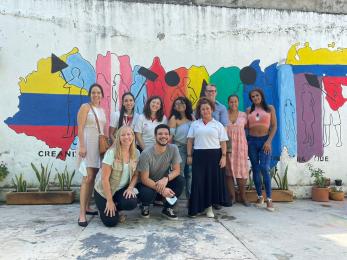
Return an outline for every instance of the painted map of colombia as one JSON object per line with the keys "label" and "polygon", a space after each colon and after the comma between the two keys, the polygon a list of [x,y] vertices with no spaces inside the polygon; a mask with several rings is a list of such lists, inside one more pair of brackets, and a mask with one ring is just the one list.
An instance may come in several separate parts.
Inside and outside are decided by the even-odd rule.
{"label": "painted map of colombia", "polygon": [[87,92],[91,82],[95,82],[95,72],[93,67],[85,60],[80,55],[76,47],[72,51],[59,57],[52,54],[52,57],[40,59],[37,65],[37,70],[32,72],[24,78],[20,78],[20,82],[19,111],[12,117],[6,118],[5,123],[17,133],[23,133],[29,136],[33,136],[44,142],[51,148],[60,148],[61,150],[57,158],[65,160],[67,151],[68,151],[77,133],[77,124],[76,117],[78,109],[82,103],[88,102]]}

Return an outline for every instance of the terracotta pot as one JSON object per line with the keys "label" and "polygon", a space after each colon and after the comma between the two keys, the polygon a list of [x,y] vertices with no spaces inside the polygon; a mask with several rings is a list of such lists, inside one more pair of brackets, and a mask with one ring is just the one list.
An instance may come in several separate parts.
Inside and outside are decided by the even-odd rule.
{"label": "terracotta pot", "polygon": [[344,199],[344,192],[342,191],[336,192],[330,191],[329,193],[329,197],[331,200],[338,201],[343,201]]}
{"label": "terracotta pot", "polygon": [[324,202],[328,202],[329,200],[329,188],[326,188],[312,187],[312,199],[313,201]]}

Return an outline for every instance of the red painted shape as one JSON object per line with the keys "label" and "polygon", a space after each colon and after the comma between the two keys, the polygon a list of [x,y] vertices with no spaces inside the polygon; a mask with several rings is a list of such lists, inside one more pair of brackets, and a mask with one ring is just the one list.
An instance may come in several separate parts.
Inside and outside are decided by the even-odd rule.
{"label": "red painted shape", "polygon": [[151,66],[150,70],[156,73],[159,77],[153,82],[147,80],[147,93],[148,97],[155,95],[162,97],[164,104],[164,114],[169,117],[173,101],[179,96],[186,96],[187,92],[187,87],[189,83],[188,72],[187,68],[181,67],[174,70],[178,75],[180,79],[180,81],[177,86],[170,86],[166,84],[165,77],[166,73],[165,70],[161,64],[159,57],[155,57]]}
{"label": "red painted shape", "polygon": [[324,84],[324,89],[327,93],[326,97],[325,97],[331,108],[335,111],[339,109],[347,100],[347,98],[344,97],[342,93],[342,85],[344,85],[344,87],[347,87],[347,77],[337,77],[327,76],[322,78],[322,80]]}
{"label": "red painted shape", "polygon": [[163,103],[164,109],[164,114],[169,117],[170,109],[171,109],[169,103],[166,103],[167,97],[167,93],[169,86],[168,87],[165,81],[165,76],[166,72],[161,64],[160,59],[159,57],[155,57],[151,66],[150,69],[152,71],[158,75],[157,79],[153,82],[149,80],[146,81],[147,91],[147,96],[148,98],[152,96],[159,96],[163,99],[164,105]]}
{"label": "red painted shape", "polygon": [[[118,91],[119,100],[122,98],[123,94],[130,91],[130,87],[132,83],[132,68],[130,62],[130,57],[127,55],[122,55],[124,56],[119,56],[118,58],[120,65],[120,72],[121,78],[120,85]],[[119,108],[120,110],[122,105],[121,101],[119,103]]]}
{"label": "red painted shape", "polygon": [[42,126],[20,125],[10,125],[8,126],[17,133],[23,133],[29,136],[32,136],[42,141],[46,144],[51,148],[60,148],[61,150],[57,158],[64,160],[66,159],[66,153],[69,149],[75,137],[63,137],[66,133],[66,126]]}

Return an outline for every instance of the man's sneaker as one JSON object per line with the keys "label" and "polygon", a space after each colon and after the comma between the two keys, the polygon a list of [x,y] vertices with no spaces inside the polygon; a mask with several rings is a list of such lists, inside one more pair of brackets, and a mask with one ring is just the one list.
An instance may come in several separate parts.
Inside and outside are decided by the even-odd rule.
{"label": "man's sneaker", "polygon": [[207,208],[206,211],[206,216],[209,218],[214,218],[214,215],[212,207],[211,206]]}
{"label": "man's sneaker", "polygon": [[275,211],[275,207],[274,209],[272,202],[272,199],[267,199],[266,203],[267,205],[266,209],[271,212],[274,212]]}
{"label": "man's sneaker", "polygon": [[261,195],[260,198],[259,196],[256,202],[256,207],[258,208],[263,207],[264,201],[264,199]]}
{"label": "man's sneaker", "polygon": [[162,211],[162,215],[171,220],[178,220],[177,214],[176,216],[172,208],[164,208]]}
{"label": "man's sneaker", "polygon": [[149,206],[141,206],[141,216],[145,218],[149,218],[150,214],[149,216]]}

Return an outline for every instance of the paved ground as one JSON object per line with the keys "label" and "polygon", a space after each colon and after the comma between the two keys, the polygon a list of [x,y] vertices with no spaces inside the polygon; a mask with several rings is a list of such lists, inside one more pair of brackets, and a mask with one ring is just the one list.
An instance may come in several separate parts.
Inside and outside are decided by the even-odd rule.
{"label": "paved ground", "polygon": [[160,207],[151,208],[151,219],[142,219],[139,215],[139,211],[135,210],[127,213],[127,222],[114,228],[104,228],[98,216],[90,218],[90,223],[87,228],[82,228],[77,225],[78,204],[63,206],[12,206],[0,205],[0,259],[183,259],[326,259],[347,259],[347,202],[316,203],[309,200],[299,200],[292,203],[276,203],[277,210],[273,213],[268,212],[264,209],[258,209],[254,207],[246,208],[238,204],[230,208],[224,208],[218,212],[215,219],[200,217],[193,219],[186,217],[185,201],[181,201],[177,209],[180,219],[174,222],[165,219],[160,216]]}

